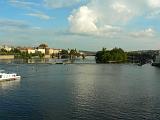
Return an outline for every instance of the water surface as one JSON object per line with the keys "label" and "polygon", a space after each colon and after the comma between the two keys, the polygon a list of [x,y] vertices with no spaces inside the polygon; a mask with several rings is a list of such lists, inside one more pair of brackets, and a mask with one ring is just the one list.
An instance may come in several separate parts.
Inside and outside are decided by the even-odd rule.
{"label": "water surface", "polygon": [[22,77],[21,81],[3,82],[0,83],[0,120],[105,120],[110,119],[115,120],[119,119],[136,120],[146,119],[147,120],[159,120],[160,118],[160,68],[153,67],[150,65],[138,66],[130,64],[78,64],[58,65],[36,64],[6,64],[2,63],[4,64],[0,64],[0,68],[9,71],[13,71],[19,73]]}

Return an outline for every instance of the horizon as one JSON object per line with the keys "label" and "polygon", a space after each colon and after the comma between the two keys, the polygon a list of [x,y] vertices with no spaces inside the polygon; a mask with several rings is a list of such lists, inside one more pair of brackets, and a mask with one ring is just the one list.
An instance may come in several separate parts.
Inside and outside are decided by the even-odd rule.
{"label": "horizon", "polygon": [[76,48],[80,50],[99,51],[104,47],[108,49],[111,49],[115,47],[121,48],[127,51],[136,50],[156,50],[160,49],[160,28],[159,30],[160,23],[158,22],[160,18],[160,0],[138,0],[132,1],[132,3],[128,0],[103,0],[99,1],[95,0],[70,0],[66,1],[60,0],[1,0],[0,3],[1,6],[0,11],[1,12],[0,17],[0,36],[0,44],[3,44],[17,46],[36,46],[42,43],[48,43],[49,47],[58,48],[62,48],[66,49],[71,48]]}
{"label": "horizon", "polygon": [[[97,52],[102,50],[102,49],[106,47],[102,47],[101,49],[97,50],[82,49],[78,49],[73,47],[71,48],[59,48],[47,46],[49,47],[47,48],[56,49],[66,50],[71,49],[69,50],[74,49],[75,49],[79,51],[93,52]],[[0,45],[0,47],[7,46],[8,47],[19,48],[17,47],[26,48],[36,48],[40,45],[34,46],[27,46],[23,45],[19,46],[21,45],[17,46],[10,45],[2,44],[4,45]],[[126,52],[131,52],[144,51],[160,51],[159,49],[145,49],[131,50],[126,50],[122,48],[120,49],[124,50]],[[119,48],[121,47],[115,47],[111,48],[106,48],[106,50],[110,50],[109,51],[115,48]],[[49,45],[47,43],[42,43],[40,44],[44,44]]]}

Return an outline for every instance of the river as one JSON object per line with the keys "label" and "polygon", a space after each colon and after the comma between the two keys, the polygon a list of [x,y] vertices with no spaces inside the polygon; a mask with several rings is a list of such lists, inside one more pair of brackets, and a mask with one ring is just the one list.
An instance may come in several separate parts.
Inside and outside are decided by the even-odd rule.
{"label": "river", "polygon": [[8,82],[0,82],[0,120],[108,120],[110,119],[115,120],[119,119],[126,120],[140,120],[144,119],[149,120],[160,120],[160,68],[154,67],[148,64],[142,66],[138,66],[131,64],[74,64],[60,65],[38,64],[21,64],[1,63],[0,68],[9,71],[13,71],[18,73],[22,76],[21,80],[12,81]]}

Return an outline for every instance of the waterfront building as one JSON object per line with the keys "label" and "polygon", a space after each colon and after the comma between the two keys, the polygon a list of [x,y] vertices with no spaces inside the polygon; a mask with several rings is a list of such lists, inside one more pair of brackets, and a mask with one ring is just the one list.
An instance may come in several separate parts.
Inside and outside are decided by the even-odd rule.
{"label": "waterfront building", "polygon": [[47,53],[45,52],[47,51],[43,48],[38,48],[37,51],[42,53],[43,54]]}
{"label": "waterfront building", "polygon": [[46,52],[45,50],[46,54],[47,55],[52,55],[54,53],[54,49],[50,48],[46,48]]}
{"label": "waterfront building", "polygon": [[28,54],[34,53],[33,54],[37,51],[33,48],[27,48],[27,50]]}
{"label": "waterfront building", "polygon": [[28,48],[22,47],[24,48],[19,47],[21,48],[17,48],[21,51],[19,52],[28,52],[27,49]]}
{"label": "waterfront building", "polygon": [[63,49],[53,49],[53,53],[56,55],[60,53],[62,50]]}

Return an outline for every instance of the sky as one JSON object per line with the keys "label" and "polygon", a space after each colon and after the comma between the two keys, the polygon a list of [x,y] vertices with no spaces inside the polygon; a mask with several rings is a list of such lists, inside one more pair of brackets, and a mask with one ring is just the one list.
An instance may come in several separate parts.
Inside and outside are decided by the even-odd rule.
{"label": "sky", "polygon": [[137,50],[160,49],[160,0],[0,0],[0,44],[6,45],[21,46],[37,46],[42,43],[46,43],[52,48],[76,48],[80,50],[101,50],[103,46],[108,49],[111,49],[115,47],[119,47],[125,50]]}

